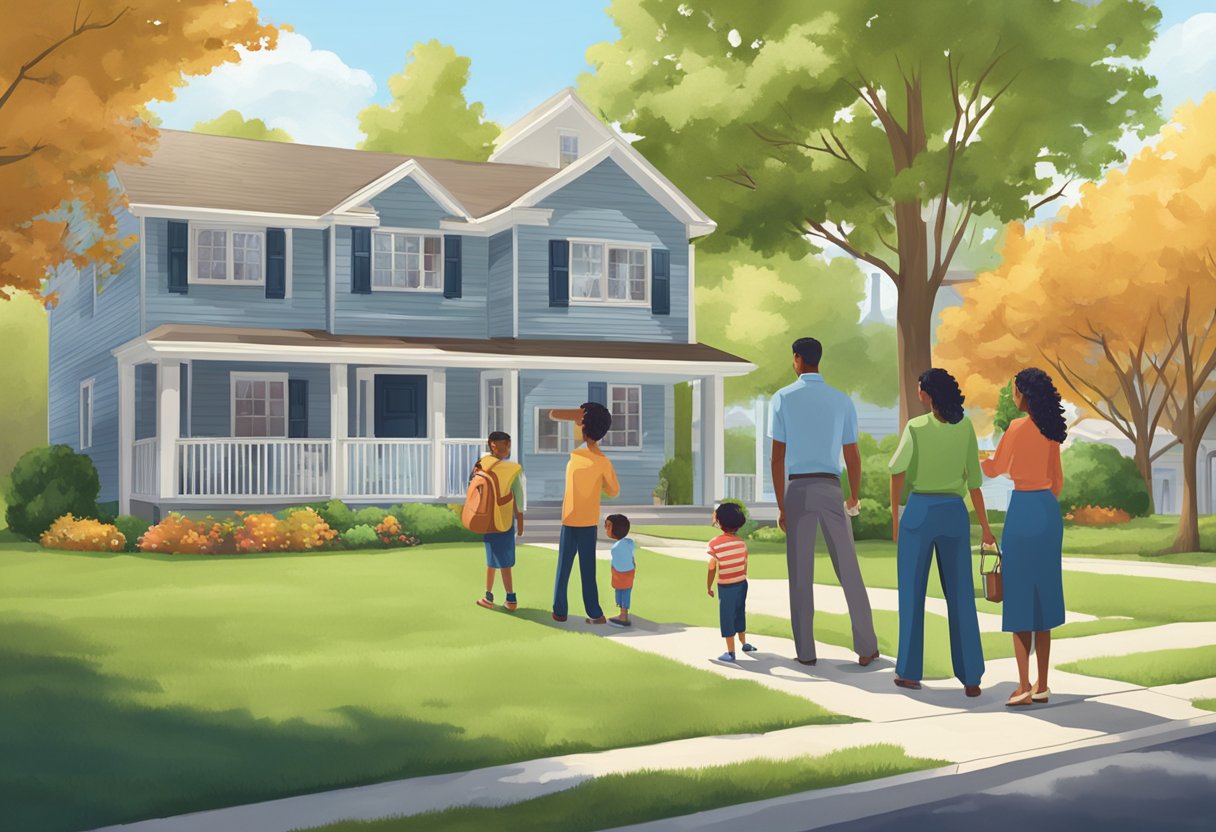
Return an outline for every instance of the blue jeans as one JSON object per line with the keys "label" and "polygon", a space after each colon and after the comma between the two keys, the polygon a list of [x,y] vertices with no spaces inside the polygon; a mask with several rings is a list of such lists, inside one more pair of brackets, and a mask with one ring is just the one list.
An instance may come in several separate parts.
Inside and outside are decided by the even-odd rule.
{"label": "blue jeans", "polygon": [[730,638],[741,632],[746,632],[746,612],[745,612],[748,584],[745,580],[738,583],[717,586],[717,592],[719,601],[720,623],[720,633],[723,638]]}
{"label": "blue jeans", "polygon": [[557,615],[565,617],[568,613],[567,589],[576,554],[578,558],[583,601],[587,617],[597,619],[604,616],[600,605],[596,580],[596,563],[595,559],[597,532],[597,526],[573,527],[562,525],[560,530],[558,560],[554,589],[553,612]]}
{"label": "blue jeans", "polygon": [[974,594],[969,516],[963,499],[957,495],[913,493],[909,498],[900,523],[897,550],[900,637],[896,670],[898,677],[919,682],[923,675],[924,610],[929,570],[936,548],[938,573],[947,604],[952,663],[955,676],[965,685],[978,685],[985,669]]}
{"label": "blue jeans", "polygon": [[628,589],[619,589],[615,590],[615,599],[616,603],[619,608],[627,610],[631,608],[631,598],[632,588]]}

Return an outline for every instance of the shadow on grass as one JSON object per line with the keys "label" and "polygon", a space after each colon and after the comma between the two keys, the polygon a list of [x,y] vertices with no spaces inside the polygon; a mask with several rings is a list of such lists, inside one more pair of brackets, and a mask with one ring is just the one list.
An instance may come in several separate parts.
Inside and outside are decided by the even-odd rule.
{"label": "shadow on grass", "polygon": [[[384,717],[351,707],[333,712],[339,726],[320,726],[300,720],[279,721],[256,717],[243,710],[208,712],[181,707],[147,707],[132,700],[159,687],[153,682],[107,675],[91,660],[61,654],[96,655],[98,648],[55,628],[36,623],[0,620],[0,798],[6,828],[31,832],[84,829],[348,786],[453,770],[516,757],[509,744],[494,739],[461,737],[462,729],[448,724]],[[443,757],[434,756],[437,748],[449,749]]]}

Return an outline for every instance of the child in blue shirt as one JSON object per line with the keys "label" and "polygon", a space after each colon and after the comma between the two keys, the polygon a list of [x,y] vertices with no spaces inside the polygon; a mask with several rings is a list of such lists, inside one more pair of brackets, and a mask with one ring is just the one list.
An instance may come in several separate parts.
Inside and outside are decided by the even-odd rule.
{"label": "child in blue shirt", "polygon": [[635,542],[628,538],[631,523],[626,516],[619,514],[612,514],[605,519],[605,532],[614,542],[611,548],[611,574],[616,603],[620,610],[619,616],[608,619],[610,624],[619,627],[631,627],[628,612],[631,605],[631,596],[636,569],[635,554]]}

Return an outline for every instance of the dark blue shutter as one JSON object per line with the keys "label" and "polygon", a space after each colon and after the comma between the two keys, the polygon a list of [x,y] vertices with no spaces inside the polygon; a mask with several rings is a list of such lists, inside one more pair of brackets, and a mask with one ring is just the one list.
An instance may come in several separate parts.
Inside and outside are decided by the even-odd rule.
{"label": "dark blue shutter", "polygon": [[286,285],[286,239],[285,230],[280,228],[266,228],[266,243],[267,251],[265,297],[272,299],[285,299]]}
{"label": "dark blue shutter", "polygon": [[462,294],[462,237],[457,235],[444,235],[444,253],[443,294],[445,298],[460,298]]}
{"label": "dark blue shutter", "polygon": [[607,386],[607,382],[588,382],[588,402],[601,404],[606,407],[608,403]]}
{"label": "dark blue shutter", "polygon": [[288,438],[308,438],[308,381],[304,379],[288,379]]}
{"label": "dark blue shutter", "polygon": [[190,400],[189,389],[191,381],[190,376],[191,364],[181,363],[180,367],[179,400],[179,437],[189,437],[189,430]]}
{"label": "dark blue shutter", "polygon": [[188,223],[183,221],[168,221],[168,290],[173,293],[188,294],[188,240],[189,230]]}
{"label": "dark blue shutter", "polygon": [[352,227],[351,232],[352,236],[351,289],[352,293],[371,294],[371,229],[364,227]]}
{"label": "dark blue shutter", "polygon": [[653,249],[652,254],[651,296],[652,306],[652,313],[658,315],[670,315],[670,270],[669,266],[670,254],[668,250],[662,249]]}
{"label": "dark blue shutter", "polygon": [[569,307],[569,243],[565,240],[549,240],[549,307]]}

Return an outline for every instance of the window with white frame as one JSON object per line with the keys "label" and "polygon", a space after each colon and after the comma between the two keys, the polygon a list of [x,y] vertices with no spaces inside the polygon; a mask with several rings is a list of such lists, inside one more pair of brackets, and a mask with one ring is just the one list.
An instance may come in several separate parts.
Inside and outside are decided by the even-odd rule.
{"label": "window with white frame", "polygon": [[550,418],[552,411],[559,408],[537,408],[535,412],[535,437],[534,452],[538,454],[554,454],[571,452],[575,447],[573,430],[574,426],[573,422],[567,421],[556,421]]}
{"label": "window with white frame", "polygon": [[441,269],[442,259],[442,237],[435,235],[389,231],[374,231],[373,236],[372,289],[390,290],[437,291],[442,289]]}
{"label": "window with white frame", "polygon": [[244,285],[265,285],[265,229],[246,229],[198,226],[192,228],[194,250],[192,280],[198,283],[234,283]]}
{"label": "window with white frame", "polygon": [[608,406],[612,416],[612,427],[602,443],[605,447],[620,449],[641,449],[641,387],[637,385],[608,385]]}
{"label": "window with white frame", "polygon": [[231,382],[232,436],[239,437],[285,438],[287,434],[286,401],[287,393],[287,375],[278,373],[233,373]]}
{"label": "window with white frame", "polygon": [[93,443],[94,382],[94,378],[81,382],[79,392],[79,437],[78,446],[80,450],[91,448]]}
{"label": "window with white frame", "polygon": [[570,281],[570,298],[572,302],[641,305],[648,303],[649,268],[649,249],[645,247],[634,247],[602,243],[571,242]]}
{"label": "window with white frame", "polygon": [[575,161],[579,158],[579,140],[577,134],[560,134],[559,139],[559,167],[563,168]]}
{"label": "window with white frame", "polygon": [[485,387],[485,431],[487,435],[495,431],[502,431],[506,430],[505,421],[505,408],[504,385],[503,378],[491,378],[486,380]]}

